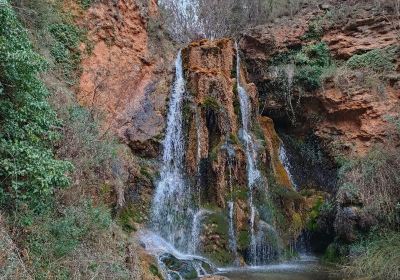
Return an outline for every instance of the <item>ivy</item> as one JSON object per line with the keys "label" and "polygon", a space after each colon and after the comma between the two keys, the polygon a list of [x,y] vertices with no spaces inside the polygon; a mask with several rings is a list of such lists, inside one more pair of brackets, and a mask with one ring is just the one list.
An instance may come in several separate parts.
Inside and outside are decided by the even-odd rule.
{"label": "ivy", "polygon": [[25,29],[21,25],[7,0],[0,0],[0,129],[0,203],[7,207],[12,208],[22,203],[26,204],[38,210],[48,202],[56,187],[63,187],[68,185],[69,181],[65,174],[72,168],[71,164],[55,159],[52,149],[52,143],[60,137],[55,128],[61,125],[57,119],[56,115],[47,102],[48,91],[38,77],[39,73],[47,69],[47,64],[41,56],[34,52]]}

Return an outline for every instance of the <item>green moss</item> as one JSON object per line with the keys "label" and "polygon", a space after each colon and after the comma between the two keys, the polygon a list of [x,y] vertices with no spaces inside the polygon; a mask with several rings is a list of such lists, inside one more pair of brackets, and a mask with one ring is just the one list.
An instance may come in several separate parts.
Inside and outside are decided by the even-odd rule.
{"label": "green moss", "polygon": [[339,262],[341,258],[339,252],[338,252],[336,244],[332,243],[326,249],[322,258],[323,262],[328,263],[339,263]]}
{"label": "green moss", "polygon": [[159,279],[163,279],[163,278],[159,271],[157,266],[153,264],[151,264],[149,268],[150,273],[155,276],[159,278]]}
{"label": "green moss", "polygon": [[318,222],[318,217],[320,216],[321,208],[324,202],[324,200],[322,197],[318,197],[315,201],[310,213],[308,218],[307,225],[306,224],[307,229],[311,231],[315,231],[318,230],[318,225],[317,220]]}
{"label": "green moss", "polygon": [[227,216],[220,212],[218,213],[213,213],[207,216],[206,220],[206,224],[212,224],[216,225],[214,232],[220,236],[221,238],[226,239],[228,235],[228,222],[226,217]]}
{"label": "green moss", "polygon": [[233,133],[231,133],[229,137],[231,143],[235,145],[239,145],[240,143],[239,139],[237,135]]}
{"label": "green moss", "polygon": [[239,251],[240,250],[244,250],[250,246],[251,238],[250,239],[250,234],[248,230],[242,230],[238,232],[238,238],[237,243]]}
{"label": "green moss", "polygon": [[143,166],[141,166],[140,169],[140,174],[146,178],[150,180],[154,179],[153,178],[153,176],[151,172],[147,167]]}
{"label": "green moss", "polygon": [[184,102],[183,106],[182,107],[182,115],[184,120],[189,121],[190,121],[191,118],[190,118],[192,114],[192,108],[190,103],[188,102]]}
{"label": "green moss", "polygon": [[212,162],[216,160],[217,160],[218,154],[223,144],[223,141],[222,141],[212,148],[210,153],[209,156],[209,160]]}
{"label": "green moss", "polygon": [[233,257],[231,253],[227,250],[217,249],[216,251],[211,245],[209,248],[205,248],[206,252],[207,250],[206,256],[216,264],[220,266],[225,266],[232,263],[233,259]]}
{"label": "green moss", "polygon": [[218,211],[220,212],[215,212],[206,217],[205,222],[207,226],[208,230],[208,234],[213,235],[219,235],[219,241],[217,247],[214,242],[206,243],[203,250],[205,255],[218,265],[227,265],[233,261],[233,257],[228,248],[228,229],[229,225],[228,222],[227,217],[224,211]]}
{"label": "green moss", "polygon": [[137,229],[135,225],[137,223],[141,223],[145,222],[146,218],[146,214],[144,213],[143,204],[141,208],[141,206],[133,204],[130,204],[124,208],[119,214],[118,219],[119,223],[124,230],[128,232],[136,231]]}

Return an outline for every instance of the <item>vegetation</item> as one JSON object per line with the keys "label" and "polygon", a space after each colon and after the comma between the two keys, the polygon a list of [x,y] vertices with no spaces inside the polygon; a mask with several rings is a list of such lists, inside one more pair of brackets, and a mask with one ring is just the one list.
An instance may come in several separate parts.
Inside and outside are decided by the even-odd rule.
{"label": "vegetation", "polygon": [[393,70],[396,68],[393,62],[394,58],[395,48],[390,48],[388,49],[376,49],[372,50],[360,55],[355,55],[350,58],[346,63],[347,67],[351,69],[368,69],[377,72],[383,72]]}
{"label": "vegetation", "polygon": [[359,197],[364,206],[363,211],[374,217],[380,222],[381,226],[390,227],[396,226],[400,221],[398,206],[400,199],[400,190],[398,186],[400,182],[400,178],[398,171],[400,164],[398,150],[385,150],[377,148],[373,150],[365,157],[346,162],[340,169],[340,188],[337,196],[339,200],[350,190]]}
{"label": "vegetation", "polygon": [[393,280],[400,278],[400,232],[389,231],[387,232],[372,235],[366,239],[359,242],[351,246],[351,252],[353,256],[351,263],[351,265],[345,268],[345,274],[357,276],[366,276],[372,279]]}
{"label": "vegetation", "polygon": [[23,226],[29,234],[20,246],[24,247],[29,253],[30,264],[28,273],[38,279],[70,279],[75,275],[85,275],[89,277],[97,277],[102,279],[110,277],[117,279],[131,279],[136,276],[134,271],[129,271],[125,265],[125,248],[128,244],[126,239],[112,221],[109,208],[105,205],[96,205],[91,201],[81,201],[76,205],[72,205],[65,208],[58,208],[59,213],[51,211],[38,215],[28,212],[14,216],[13,222]]}
{"label": "vegetation", "polygon": [[0,31],[0,117],[1,121],[0,140],[0,178],[2,185],[0,192],[0,201],[4,207],[15,208],[23,202],[39,211],[48,201],[56,187],[63,187],[68,185],[69,181],[65,174],[72,169],[70,164],[56,159],[51,146],[61,135],[55,129],[61,125],[46,99],[49,94],[46,88],[39,78],[38,74],[46,68],[46,64],[42,57],[33,51],[26,32],[18,20],[8,1],[2,0],[0,4],[0,23],[2,27]]}
{"label": "vegetation", "polygon": [[[278,77],[282,77],[282,75],[289,75],[283,71],[279,71],[280,69],[284,70],[284,68],[279,68],[289,65],[293,65],[294,69],[293,78],[293,85],[302,88],[307,91],[312,91],[322,86],[322,79],[324,72],[328,70],[332,64],[330,52],[327,45],[322,42],[317,43],[305,46],[298,50],[292,50],[286,53],[280,54],[274,58],[270,63],[273,66],[278,67]],[[279,82],[288,83],[287,78],[282,81],[278,80],[278,88],[284,87],[285,85],[279,85]],[[285,93],[285,90],[281,91]]]}
{"label": "vegetation", "polygon": [[[4,271],[0,268],[0,278],[9,276],[18,279],[63,279],[80,278],[135,279],[139,277],[134,266],[127,266],[127,258],[132,259],[133,264],[138,263],[136,255],[127,256],[127,251],[132,251],[134,246],[111,218],[111,204],[116,200],[112,196],[117,195],[116,207],[123,204],[123,189],[126,176],[123,162],[129,154],[106,132],[100,130],[99,121],[102,115],[93,108],[84,108],[77,104],[72,86],[78,80],[80,57],[79,45],[85,40],[85,33],[74,25],[73,17],[64,10],[61,1],[51,1],[33,0],[26,3],[17,0],[13,1],[14,8],[5,0],[0,0],[0,97],[0,206],[5,230],[0,231],[0,243],[7,245],[0,252],[10,256],[10,267],[16,267],[11,271]],[[21,22],[30,30],[24,28]]]}

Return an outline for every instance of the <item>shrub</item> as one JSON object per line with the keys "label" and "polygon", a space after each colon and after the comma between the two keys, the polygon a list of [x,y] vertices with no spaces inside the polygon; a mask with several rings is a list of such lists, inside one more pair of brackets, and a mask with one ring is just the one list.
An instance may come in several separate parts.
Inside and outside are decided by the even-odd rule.
{"label": "shrub", "polygon": [[62,207],[37,215],[31,212],[27,212],[22,216],[21,212],[15,215],[17,223],[24,227],[26,238],[21,241],[19,245],[26,248],[26,258],[29,258],[29,272],[36,279],[69,279],[73,278],[82,279],[137,279],[136,271],[130,271],[126,266],[126,250],[134,245],[128,243],[127,239],[112,221],[110,208],[102,204],[96,206],[91,200],[84,200],[70,206]]}
{"label": "shrub", "polygon": [[391,280],[400,279],[400,232],[387,232],[385,233],[375,234],[367,239],[351,246],[351,251],[353,256],[348,266],[344,270],[347,275],[353,275],[359,277],[369,277],[373,279],[386,280]]}
{"label": "shrub", "polygon": [[310,22],[307,32],[303,35],[301,39],[304,40],[320,40],[323,34],[323,30],[322,26],[324,17],[323,19],[322,17],[318,17],[316,18]]}
{"label": "shrub", "polygon": [[315,90],[321,86],[321,78],[324,73],[325,69],[329,68],[331,64],[331,59],[329,49],[325,43],[319,43],[303,47],[301,51],[295,56],[294,61],[296,66],[295,77],[296,82],[307,90]]}
{"label": "shrub", "polygon": [[292,50],[286,53],[277,55],[276,57],[271,60],[270,65],[278,66],[273,69],[278,69],[277,74],[278,75],[275,87],[277,87],[279,92],[284,93],[288,91],[287,86],[289,78],[282,79],[282,75],[287,75],[285,71],[278,71],[283,69],[287,69],[288,65],[294,65],[294,73],[293,75],[294,85],[299,87],[307,91],[312,91],[317,89],[322,86],[322,81],[326,74],[326,72],[332,68],[331,57],[329,49],[325,43],[320,42],[318,43],[305,46],[298,50]]}
{"label": "shrub", "polygon": [[363,69],[363,68],[372,70],[376,72],[395,70],[395,66],[393,62],[395,51],[393,47],[389,49],[376,49],[372,50],[360,55],[355,55],[350,58],[345,64],[351,69]]}
{"label": "shrub", "polygon": [[357,195],[363,204],[363,211],[365,211],[380,221],[382,226],[395,226],[399,221],[399,215],[397,207],[400,197],[400,177],[398,171],[400,167],[400,155],[399,150],[395,150],[375,148],[367,156],[345,163],[339,171],[340,181],[340,187],[337,196],[339,199],[344,192],[351,192],[353,196]]}
{"label": "shrub", "polygon": [[55,159],[50,145],[59,137],[54,128],[60,125],[55,113],[50,107],[46,100],[48,91],[38,77],[39,73],[45,69],[46,64],[42,58],[33,51],[26,32],[17,19],[13,10],[6,0],[0,0],[0,23],[2,27],[0,31],[0,117],[1,121],[0,136],[0,179],[2,183],[2,188],[0,201],[7,201],[7,206],[12,207],[21,202],[25,202],[39,210],[48,200],[56,187],[67,186],[69,181],[65,174],[72,167],[69,163]]}
{"label": "shrub", "polygon": [[49,31],[55,40],[50,50],[51,54],[58,65],[63,74],[70,84],[75,84],[75,73],[78,69],[81,57],[79,49],[78,49],[80,44],[83,39],[83,32],[75,26],[71,24],[64,22],[59,22],[50,24]]}
{"label": "shrub", "polygon": [[88,9],[92,4],[95,0],[80,0],[80,2],[81,6],[85,9]]}

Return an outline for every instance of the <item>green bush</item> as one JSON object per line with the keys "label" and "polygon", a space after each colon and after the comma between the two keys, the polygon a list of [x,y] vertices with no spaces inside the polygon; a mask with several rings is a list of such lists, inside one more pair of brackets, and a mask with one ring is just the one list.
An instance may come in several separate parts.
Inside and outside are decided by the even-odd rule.
{"label": "green bush", "polygon": [[81,6],[85,9],[89,8],[94,1],[95,0],[80,0],[80,2]]}
{"label": "green bush", "polygon": [[55,40],[51,47],[50,51],[55,60],[59,65],[65,77],[69,81],[70,85],[75,83],[75,72],[78,70],[81,57],[79,49],[78,49],[80,44],[83,40],[83,32],[75,26],[71,24],[64,22],[59,23],[54,23],[49,26],[49,31]]}
{"label": "green bush", "polygon": [[376,72],[394,70],[395,66],[393,62],[395,50],[392,48],[390,49],[375,49],[367,52],[363,54],[357,55],[352,56],[346,63],[347,66],[352,69],[370,69]]}
{"label": "green bush", "polygon": [[294,59],[294,62],[296,66],[295,76],[294,78],[296,82],[307,90],[313,90],[317,89],[321,86],[322,82],[321,76],[322,76],[326,69],[330,67],[331,63],[331,59],[329,49],[325,43],[319,43],[303,47],[301,51],[297,53]]}
{"label": "green bush", "polygon": [[60,136],[54,129],[60,125],[54,112],[50,107],[47,101],[48,91],[38,77],[39,73],[46,68],[46,64],[40,56],[34,52],[28,38],[26,30],[22,27],[8,1],[0,0],[0,53],[0,118],[1,122],[0,133],[0,179],[2,186],[0,201],[7,201],[7,207],[14,207],[16,203],[25,202],[38,209],[46,203],[56,187],[68,186],[69,181],[65,174],[72,167],[69,163],[55,159],[50,145]]}
{"label": "green bush", "polygon": [[317,89],[322,86],[322,81],[326,72],[332,68],[331,55],[328,46],[322,42],[309,45],[298,49],[290,50],[289,52],[278,55],[271,60],[270,64],[277,67],[281,70],[277,72],[279,76],[274,87],[278,88],[278,91],[283,93],[287,92],[287,88],[288,78],[282,79],[281,75],[286,75],[286,71],[282,71],[286,65],[294,65],[294,84],[308,91],[312,91]]}
{"label": "green bush", "polygon": [[307,32],[300,38],[303,40],[320,40],[323,34],[323,30],[322,26],[323,22],[323,18],[322,17],[318,17],[316,18],[310,22]]}

